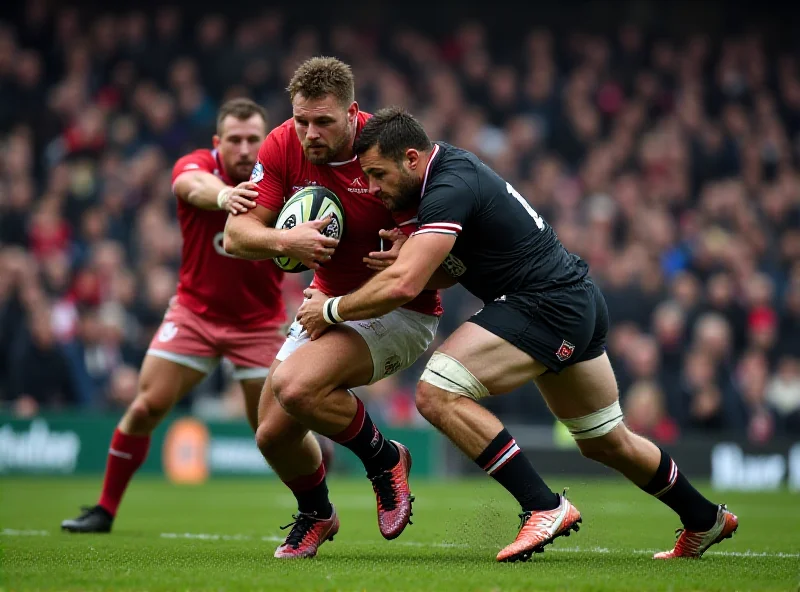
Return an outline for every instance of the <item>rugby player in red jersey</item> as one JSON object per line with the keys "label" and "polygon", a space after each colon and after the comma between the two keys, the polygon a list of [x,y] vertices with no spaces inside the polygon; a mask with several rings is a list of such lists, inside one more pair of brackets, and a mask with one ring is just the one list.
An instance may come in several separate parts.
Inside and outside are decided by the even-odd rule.
{"label": "rugby player in red jersey", "polygon": [[[409,522],[412,498],[408,482],[412,459],[406,446],[385,439],[350,388],[370,384],[411,365],[432,343],[441,311],[437,291],[428,290],[391,314],[358,323],[340,323],[313,342],[298,323],[294,323],[273,365],[261,399],[256,440],[265,458],[297,498],[298,512],[286,540],[275,552],[276,558],[313,557],[321,544],[338,533],[339,521],[330,501],[319,446],[308,430],[319,432],[353,451],[363,463],[376,495],[380,531],[387,540],[399,536]],[[225,235],[225,250],[240,257],[256,259],[290,256],[315,270],[312,286],[331,296],[348,294],[367,281],[382,262],[369,255],[379,250],[380,237],[393,239],[397,224],[379,198],[369,194],[366,179],[353,151],[353,142],[369,115],[360,111],[354,99],[353,77],[349,66],[336,59],[315,57],[305,62],[296,70],[288,87],[294,116],[272,131],[262,145],[251,179],[257,186],[256,207],[244,215],[229,218]],[[324,219],[303,243],[293,242],[290,232],[317,222],[300,225],[289,231],[272,228],[285,200],[304,186],[321,185],[336,193],[343,205],[347,231],[340,243],[318,232],[328,224]]]}
{"label": "rugby player in red jersey", "polygon": [[235,367],[233,378],[240,381],[245,397],[248,420],[255,431],[259,396],[270,366],[284,339],[281,329],[285,322],[285,307],[281,293],[282,272],[270,261],[257,262],[233,257],[223,250],[223,232],[228,215],[240,215],[255,207],[255,185],[249,178],[267,130],[265,110],[252,101],[240,98],[229,101],[220,108],[212,149],[197,150],[179,159],[173,167],[173,191],[178,200],[178,217],[183,238],[182,258],[177,289],[160,327],[151,342],[141,369],[138,394],[122,418],[112,437],[101,495],[97,505],[86,509],[79,517],[62,523],[62,529],[73,532],[109,532],[128,483],[147,456],[151,433],[179,399],[216,367],[222,357],[228,358]]}

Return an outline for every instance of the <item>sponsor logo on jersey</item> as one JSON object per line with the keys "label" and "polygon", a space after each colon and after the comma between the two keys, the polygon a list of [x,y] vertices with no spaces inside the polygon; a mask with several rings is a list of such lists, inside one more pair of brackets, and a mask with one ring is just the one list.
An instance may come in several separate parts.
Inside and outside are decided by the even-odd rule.
{"label": "sponsor logo on jersey", "polygon": [[467,269],[466,265],[457,257],[451,253],[447,257],[441,265],[450,276],[455,277],[459,277],[465,273]]}
{"label": "sponsor logo on jersey", "polygon": [[257,161],[252,171],[250,179],[251,182],[256,183],[260,182],[264,177],[264,169],[262,164]]}
{"label": "sponsor logo on jersey", "polygon": [[184,166],[183,170],[186,171],[199,169],[200,167],[198,164],[194,163],[189,163]]}
{"label": "sponsor logo on jersey", "polygon": [[162,325],[158,335],[158,340],[163,343],[171,341],[178,333],[178,328],[173,321],[167,321]]}
{"label": "sponsor logo on jersey", "polygon": [[560,360],[558,361],[564,362],[569,359],[572,355],[576,346],[567,341],[563,340],[561,345],[556,352],[556,357]]}
{"label": "sponsor logo on jersey", "polygon": [[362,177],[358,177],[353,180],[347,190],[354,193],[364,194],[369,192],[369,189],[361,178]]}

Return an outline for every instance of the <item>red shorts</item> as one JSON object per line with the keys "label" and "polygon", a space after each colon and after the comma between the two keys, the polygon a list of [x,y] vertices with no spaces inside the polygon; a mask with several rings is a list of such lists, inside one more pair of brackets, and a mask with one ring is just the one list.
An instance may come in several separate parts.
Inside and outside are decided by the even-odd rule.
{"label": "red shorts", "polygon": [[147,354],[163,358],[208,374],[214,370],[223,356],[234,365],[233,379],[238,380],[265,378],[276,355],[285,340],[285,333],[279,326],[251,328],[216,323],[202,318],[177,302],[177,298],[173,298],[161,325],[151,341]]}

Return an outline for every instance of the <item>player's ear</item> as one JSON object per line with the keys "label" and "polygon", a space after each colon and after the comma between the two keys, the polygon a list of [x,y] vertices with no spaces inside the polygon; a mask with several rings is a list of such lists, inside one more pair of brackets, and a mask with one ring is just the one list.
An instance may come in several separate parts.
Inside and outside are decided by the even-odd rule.
{"label": "player's ear", "polygon": [[351,124],[355,123],[358,115],[359,109],[358,103],[355,100],[348,108],[347,113],[348,119]]}
{"label": "player's ear", "polygon": [[410,148],[406,150],[405,156],[408,162],[408,165],[411,170],[416,170],[420,160],[419,152],[416,149]]}
{"label": "player's ear", "polygon": [[219,136],[220,135],[215,134],[212,138],[212,144],[213,148],[217,149],[219,145],[221,140]]}

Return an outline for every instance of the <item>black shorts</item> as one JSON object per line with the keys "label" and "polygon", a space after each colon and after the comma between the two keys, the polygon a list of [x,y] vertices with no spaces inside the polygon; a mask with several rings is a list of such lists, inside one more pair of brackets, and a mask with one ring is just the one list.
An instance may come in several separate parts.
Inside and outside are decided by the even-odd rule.
{"label": "black shorts", "polygon": [[587,276],[579,283],[543,292],[507,294],[489,303],[469,320],[512,344],[546,366],[550,370],[557,373],[571,365],[598,357],[605,352],[609,322],[607,306],[603,294]]}

